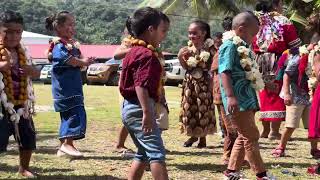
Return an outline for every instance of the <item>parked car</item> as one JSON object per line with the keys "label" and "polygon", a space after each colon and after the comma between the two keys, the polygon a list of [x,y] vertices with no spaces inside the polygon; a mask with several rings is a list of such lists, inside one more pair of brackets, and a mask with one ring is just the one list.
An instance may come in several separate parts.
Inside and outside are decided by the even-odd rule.
{"label": "parked car", "polygon": [[96,63],[89,66],[87,72],[87,84],[102,84],[116,86],[118,85],[119,77],[117,72],[120,64],[121,64],[121,60],[116,60],[112,58],[113,59],[111,59],[104,63]]}
{"label": "parked car", "polygon": [[50,84],[51,82],[51,75],[52,65],[50,64],[46,65],[45,64],[41,70],[40,76],[40,80],[45,84]]}
{"label": "parked car", "polygon": [[169,60],[165,60],[165,64],[164,68],[166,72],[167,82],[169,84],[173,84],[171,83],[177,84],[182,83],[182,82],[185,77],[186,70],[182,67],[178,59],[173,59]]}

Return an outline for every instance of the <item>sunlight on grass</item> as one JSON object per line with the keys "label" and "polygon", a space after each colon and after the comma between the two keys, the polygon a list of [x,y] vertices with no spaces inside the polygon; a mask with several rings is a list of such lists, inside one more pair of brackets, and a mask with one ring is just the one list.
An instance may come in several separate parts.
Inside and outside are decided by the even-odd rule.
{"label": "sunlight on grass", "polygon": [[[56,152],[58,144],[57,135],[60,121],[59,114],[54,112],[52,106],[51,85],[35,84],[35,90],[37,101],[37,107],[41,110],[34,119],[37,130],[37,149],[32,158],[31,165],[34,170],[41,175],[41,179],[125,179],[131,160],[122,159],[117,153],[113,152],[113,148],[117,139],[118,131],[121,126],[119,96],[117,87],[96,86],[84,86],[85,102],[88,120],[87,132],[86,138],[77,142],[78,147],[85,155],[85,159],[74,160],[70,161],[69,159],[56,157]],[[217,135],[207,137],[208,148],[204,149],[190,148],[186,148],[182,147],[183,142],[188,138],[184,135],[180,134],[178,117],[180,111],[181,89],[176,87],[166,87],[166,93],[169,104],[170,112],[170,129],[163,132],[164,144],[169,151],[167,155],[167,162],[170,179],[193,179],[221,179],[222,172],[226,167],[222,165],[222,150],[223,146],[220,142],[221,138]],[[306,168],[317,161],[309,158],[309,144],[306,140],[307,135],[307,131],[303,129],[298,129],[293,135],[296,139],[288,144],[288,149],[286,152],[288,156],[280,159],[273,158],[270,154],[271,150],[278,144],[276,142],[263,139],[260,140],[261,152],[264,160],[269,171],[278,177],[278,179],[317,179],[306,174]],[[20,178],[16,175],[18,158],[16,144],[11,140],[8,153],[0,154],[0,179],[15,179]],[[299,174],[295,177],[280,173],[284,168]],[[244,167],[243,172],[249,179],[253,179],[254,175],[248,168]],[[129,148],[136,149],[129,137],[126,144]],[[149,171],[144,175],[144,179],[153,179]]]}

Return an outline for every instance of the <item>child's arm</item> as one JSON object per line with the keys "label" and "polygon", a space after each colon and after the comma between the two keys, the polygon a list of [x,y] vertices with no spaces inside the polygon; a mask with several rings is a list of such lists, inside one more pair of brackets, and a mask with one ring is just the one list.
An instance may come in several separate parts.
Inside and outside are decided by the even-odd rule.
{"label": "child's arm", "polygon": [[89,65],[94,63],[95,59],[95,58],[92,57],[88,58],[79,58],[73,57],[71,58],[67,61],[67,65],[68,64],[72,66],[77,67],[89,66]]}
{"label": "child's arm", "polygon": [[238,102],[236,96],[235,98],[233,90],[232,88],[231,79],[230,75],[231,76],[230,72],[226,71],[222,73],[221,72],[220,78],[221,76],[222,84],[222,85],[225,91],[227,98],[227,108],[229,113],[232,114],[237,113],[239,110]]}
{"label": "child's arm", "polygon": [[144,133],[148,133],[152,132],[153,127],[151,114],[149,106],[149,94],[148,90],[142,87],[138,86],[136,88],[135,86],[136,93],[140,103],[143,111],[142,128],[142,129]]}
{"label": "child's arm", "polygon": [[289,75],[285,73],[283,79],[283,85],[284,97],[284,101],[285,105],[290,106],[292,103],[292,97],[290,93],[290,79]]}
{"label": "child's arm", "polygon": [[29,65],[25,65],[20,68],[20,72],[25,75],[30,76],[32,78],[36,78],[40,77],[40,71],[33,67],[34,66]]}
{"label": "child's arm", "polygon": [[186,60],[190,54],[188,48],[189,47],[184,47],[182,48],[181,48],[178,54],[178,58],[182,67],[185,69],[188,69],[188,64],[187,66]]}
{"label": "child's arm", "polygon": [[116,49],[115,53],[114,54],[114,59],[115,59],[119,60],[124,58],[126,55],[131,49],[131,48],[123,46],[119,47],[121,48]]}
{"label": "child's arm", "polygon": [[9,70],[11,67],[10,68],[10,63],[7,61],[0,61],[0,70],[1,72]]}

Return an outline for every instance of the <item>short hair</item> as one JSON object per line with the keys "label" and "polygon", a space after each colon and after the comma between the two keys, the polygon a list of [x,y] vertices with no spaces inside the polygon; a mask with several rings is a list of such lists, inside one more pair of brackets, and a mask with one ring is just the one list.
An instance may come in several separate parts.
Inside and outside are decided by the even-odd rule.
{"label": "short hair", "polygon": [[8,11],[2,12],[0,15],[0,25],[3,24],[11,23],[15,23],[23,25],[24,23],[23,18],[20,13],[9,10]]}
{"label": "short hair", "polygon": [[232,29],[235,29],[239,27],[240,26],[246,25],[252,20],[256,21],[259,25],[259,19],[254,14],[252,11],[247,11],[243,12],[237,15],[233,18],[232,27]]}
{"label": "short hair", "polygon": [[222,22],[222,26],[224,30],[224,31],[228,31],[232,30],[232,23],[233,17],[229,16],[228,16],[224,18]]}

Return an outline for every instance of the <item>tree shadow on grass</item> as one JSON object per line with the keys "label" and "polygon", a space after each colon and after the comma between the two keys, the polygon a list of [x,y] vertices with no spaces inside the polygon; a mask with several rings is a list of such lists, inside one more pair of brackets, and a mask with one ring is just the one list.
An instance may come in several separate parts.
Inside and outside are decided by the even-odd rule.
{"label": "tree shadow on grass", "polygon": [[208,170],[209,171],[223,172],[227,167],[225,165],[219,164],[205,163],[197,164],[193,163],[189,163],[187,164],[170,164],[167,166],[173,166],[180,170],[191,171],[195,171],[199,172]]}
{"label": "tree shadow on grass", "polygon": [[[73,171],[73,169],[65,168],[46,168],[46,169],[35,167],[30,168],[35,172],[40,173],[45,173],[62,172],[69,172]],[[0,171],[8,172],[12,173],[16,173],[18,170],[18,165],[14,166],[12,166],[2,163],[0,163]]]}
{"label": "tree shadow on grass", "polygon": [[43,180],[126,180],[120,178],[108,175],[103,176],[91,175],[93,176],[88,175],[82,176],[69,175],[71,176],[63,175],[54,175],[50,176],[38,176],[37,180],[38,179]]}
{"label": "tree shadow on grass", "polygon": [[171,155],[176,155],[191,156],[207,156],[218,155],[222,155],[222,153],[220,152],[214,152],[204,151],[194,152],[178,151],[173,150],[169,152],[166,154]]}

